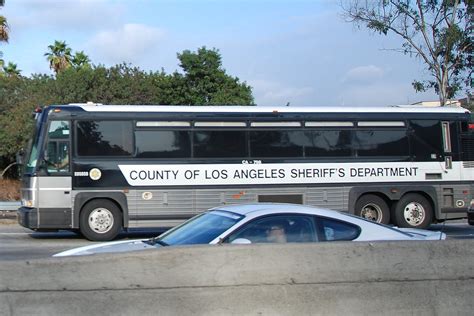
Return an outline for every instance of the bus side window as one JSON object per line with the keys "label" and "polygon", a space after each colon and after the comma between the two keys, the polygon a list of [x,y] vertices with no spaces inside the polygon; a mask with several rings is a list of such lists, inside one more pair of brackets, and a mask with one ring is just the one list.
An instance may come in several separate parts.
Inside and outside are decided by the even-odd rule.
{"label": "bus side window", "polygon": [[48,135],[48,141],[45,155],[45,159],[47,163],[48,172],[69,172],[69,154],[70,149],[69,136],[69,121],[52,121],[49,128]]}

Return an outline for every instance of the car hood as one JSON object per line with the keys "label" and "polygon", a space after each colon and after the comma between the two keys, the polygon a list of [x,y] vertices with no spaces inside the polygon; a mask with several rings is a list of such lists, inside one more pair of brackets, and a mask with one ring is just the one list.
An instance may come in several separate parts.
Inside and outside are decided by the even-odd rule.
{"label": "car hood", "polygon": [[433,231],[420,229],[408,228],[398,228],[397,226],[397,229],[405,233],[407,233],[414,237],[414,238],[422,240],[442,240],[446,239],[446,234],[442,232],[438,231]]}
{"label": "car hood", "polygon": [[125,252],[134,251],[138,251],[148,249],[155,249],[162,246],[158,245],[160,244],[151,245],[145,242],[148,240],[124,240],[120,241],[99,243],[67,250],[53,255],[53,257],[81,256],[87,255],[109,253]]}

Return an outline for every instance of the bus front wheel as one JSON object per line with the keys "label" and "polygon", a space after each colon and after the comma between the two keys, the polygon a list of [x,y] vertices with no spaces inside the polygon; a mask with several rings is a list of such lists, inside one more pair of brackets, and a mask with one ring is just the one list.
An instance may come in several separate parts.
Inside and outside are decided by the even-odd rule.
{"label": "bus front wheel", "polygon": [[368,220],[371,220],[379,223],[388,224],[390,220],[390,211],[388,206],[386,202],[380,197],[376,195],[371,194],[367,194],[360,197],[357,201],[355,207],[355,215],[359,216]]}
{"label": "bus front wheel", "polygon": [[120,210],[112,201],[100,199],[101,200],[94,200],[86,204],[83,208],[80,214],[80,231],[85,238],[94,241],[108,241],[114,239],[120,231],[122,226],[122,218]]}
{"label": "bus front wheel", "polygon": [[402,197],[397,203],[395,207],[394,215],[395,223],[398,227],[407,228],[427,228],[431,224],[433,216],[433,210],[431,205],[428,200],[424,197],[418,194],[414,193],[409,193]]}

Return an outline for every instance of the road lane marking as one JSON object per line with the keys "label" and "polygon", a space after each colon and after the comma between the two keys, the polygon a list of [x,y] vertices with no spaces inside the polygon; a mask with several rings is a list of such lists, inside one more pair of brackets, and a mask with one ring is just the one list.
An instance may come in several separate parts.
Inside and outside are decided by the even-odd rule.
{"label": "road lane marking", "polygon": [[29,235],[32,233],[0,233],[0,235]]}

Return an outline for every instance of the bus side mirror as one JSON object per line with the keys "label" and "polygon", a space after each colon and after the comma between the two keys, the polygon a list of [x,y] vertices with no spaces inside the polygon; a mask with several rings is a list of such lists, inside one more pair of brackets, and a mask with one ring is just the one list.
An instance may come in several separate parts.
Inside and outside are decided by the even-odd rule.
{"label": "bus side mirror", "polygon": [[42,159],[39,164],[37,168],[37,174],[40,176],[45,176],[49,175],[47,164],[47,162],[43,159]]}
{"label": "bus side mirror", "polygon": [[49,157],[47,150],[45,150],[43,154],[43,157],[39,160],[39,164],[37,168],[38,172],[39,175],[43,175],[44,176],[49,175],[48,166],[50,164]]}
{"label": "bus side mirror", "polygon": [[49,162],[49,157],[48,150],[45,150],[44,152],[43,159],[46,164]]}
{"label": "bus side mirror", "polygon": [[16,154],[16,159],[15,159],[18,165],[23,165],[24,163],[25,151],[22,147]]}

